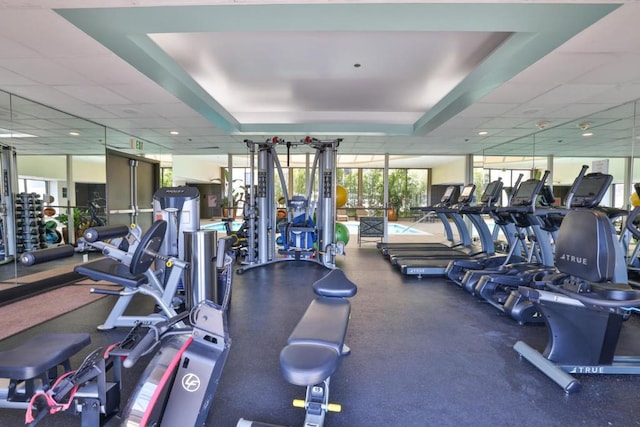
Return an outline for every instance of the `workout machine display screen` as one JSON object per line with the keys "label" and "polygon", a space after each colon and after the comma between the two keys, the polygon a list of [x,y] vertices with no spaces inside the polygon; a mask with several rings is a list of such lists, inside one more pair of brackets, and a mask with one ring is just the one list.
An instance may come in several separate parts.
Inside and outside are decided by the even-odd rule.
{"label": "workout machine display screen", "polygon": [[471,184],[464,187],[463,190],[458,198],[458,203],[465,203],[469,201],[472,197],[473,193],[475,189],[475,184]]}
{"label": "workout machine display screen", "polygon": [[481,203],[487,203],[491,202],[495,203],[498,199],[502,190],[502,181],[494,181],[489,183],[485,189],[481,198]]}
{"label": "workout machine display screen", "polygon": [[450,186],[446,188],[445,192],[441,198],[441,203],[443,203],[450,202],[454,192],[455,188],[454,186]]}
{"label": "workout machine display screen", "polygon": [[534,201],[536,196],[539,194],[542,184],[539,180],[532,179],[522,182],[518,188],[512,200],[511,204],[514,206],[521,206],[532,205]]}
{"label": "workout machine display screen", "polygon": [[544,206],[552,206],[555,201],[556,200],[551,187],[547,185],[544,185],[541,190],[541,192],[539,200],[540,204]]}
{"label": "workout machine display screen", "polygon": [[596,206],[600,203],[611,183],[613,178],[611,175],[598,173],[595,173],[584,176],[578,186],[571,202],[571,207],[592,207]]}

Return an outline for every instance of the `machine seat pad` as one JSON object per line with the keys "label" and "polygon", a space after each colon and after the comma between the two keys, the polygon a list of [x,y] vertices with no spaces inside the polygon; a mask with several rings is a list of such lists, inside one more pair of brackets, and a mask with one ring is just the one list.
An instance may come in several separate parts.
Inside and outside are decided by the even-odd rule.
{"label": "machine seat pad", "polygon": [[333,269],[328,274],[316,281],[313,285],[314,292],[318,295],[329,297],[353,297],[357,292],[357,286],[350,280],[346,276],[343,270],[339,269]]}
{"label": "machine seat pad", "polygon": [[135,288],[147,283],[147,278],[143,275],[136,276],[131,273],[128,266],[109,258],[102,258],[98,260],[78,265],[74,269],[74,271],[96,281],[104,280],[130,288]]}
{"label": "machine seat pad", "polygon": [[284,347],[280,354],[280,364],[284,379],[292,384],[302,386],[308,386],[317,384],[330,377],[337,368],[340,356],[333,348],[318,345],[308,344],[295,344]]}
{"label": "machine seat pad", "polygon": [[281,369],[286,380],[293,384],[303,386],[315,384],[329,377],[335,370],[341,357],[350,314],[350,305],[347,300],[340,298],[319,297],[312,301],[305,313],[288,339],[287,344],[281,352],[280,359]]}
{"label": "machine seat pad", "polygon": [[69,359],[83,348],[90,344],[91,340],[89,333],[44,333],[34,337],[15,348],[0,352],[0,378],[19,379],[29,379],[34,378],[61,364]]}
{"label": "machine seat pad", "polygon": [[622,301],[636,299],[640,298],[640,292],[634,289],[626,283],[617,284],[615,283],[591,283],[590,285],[591,291],[601,297],[611,300]]}

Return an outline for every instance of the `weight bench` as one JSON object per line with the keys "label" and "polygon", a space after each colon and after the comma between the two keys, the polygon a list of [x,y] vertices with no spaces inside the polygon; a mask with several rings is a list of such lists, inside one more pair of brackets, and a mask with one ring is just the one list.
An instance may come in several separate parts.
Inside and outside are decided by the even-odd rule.
{"label": "weight bench", "polygon": [[[43,333],[29,340],[12,349],[0,352],[0,380],[3,384],[0,390],[0,407],[26,409],[30,399],[35,392],[47,390],[61,373],[65,373],[71,371],[70,358],[91,343],[90,335],[86,333]],[[63,372],[58,372],[58,367],[62,368]]]}
{"label": "weight bench", "polygon": [[[337,368],[342,357],[350,354],[350,349],[344,343],[350,316],[350,303],[346,298],[354,296],[357,292],[357,286],[348,279],[342,270],[335,269],[314,283],[313,288],[318,297],[313,300],[287,340],[287,344],[280,353],[280,365],[283,376],[289,383],[307,387],[305,400],[294,399],[293,406],[306,409],[305,426],[323,426],[326,411],[341,412],[341,405],[329,403],[329,386],[330,378]],[[237,427],[257,427],[265,424],[262,424],[242,419],[237,423]]]}

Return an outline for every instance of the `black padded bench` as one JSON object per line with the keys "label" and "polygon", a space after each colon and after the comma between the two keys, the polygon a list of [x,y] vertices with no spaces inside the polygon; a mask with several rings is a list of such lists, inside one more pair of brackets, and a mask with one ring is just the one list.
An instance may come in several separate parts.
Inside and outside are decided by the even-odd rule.
{"label": "black padded bench", "polygon": [[103,258],[95,261],[77,265],[73,270],[77,273],[86,276],[95,281],[100,281],[102,280],[121,285],[128,288],[136,288],[148,282],[147,278],[143,274],[135,275],[130,272],[130,267],[122,263],[110,258]]}
{"label": "black padded bench", "polygon": [[342,270],[336,269],[314,283],[313,289],[320,296],[313,300],[289,337],[280,355],[280,363],[284,378],[292,384],[303,386],[310,386],[318,383],[329,377],[337,369],[340,357],[348,353],[344,344],[350,313],[350,303],[344,298],[354,296],[357,291],[356,285],[347,278]]}
{"label": "black padded bench", "polygon": [[[65,373],[71,370],[70,358],[91,343],[90,335],[86,333],[44,333],[33,338],[12,349],[0,352],[0,378],[10,379],[8,389],[0,391],[0,407],[12,406],[11,402],[27,402],[37,389],[36,382],[39,378],[45,388],[61,374],[57,371],[60,365]],[[24,381],[24,389],[19,389],[18,385]]]}
{"label": "black padded bench", "polygon": [[[289,383],[307,387],[305,400],[295,399],[292,405],[306,409],[304,425],[309,426],[323,427],[325,415],[328,411],[340,413],[341,405],[329,403],[329,388],[330,378],[337,368],[342,357],[351,352],[344,342],[350,315],[350,303],[346,298],[356,295],[357,286],[348,279],[342,270],[335,269],[313,284],[313,288],[318,297],[313,300],[289,337],[286,345],[280,353],[280,363],[283,376]],[[235,427],[259,427],[276,426],[248,420],[240,419]]]}

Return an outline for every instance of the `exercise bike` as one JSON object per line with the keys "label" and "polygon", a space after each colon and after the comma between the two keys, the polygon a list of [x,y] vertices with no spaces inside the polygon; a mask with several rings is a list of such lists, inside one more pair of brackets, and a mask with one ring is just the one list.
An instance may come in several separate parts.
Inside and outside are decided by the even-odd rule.
{"label": "exercise bike", "polygon": [[[231,295],[233,258],[229,238],[221,238],[218,244],[218,250],[217,267],[225,281],[224,294],[220,306],[210,301],[201,301],[191,310],[150,326],[146,334],[140,335],[140,326],[134,327],[123,341],[104,351],[96,349],[87,357],[78,370],[64,374],[50,389],[34,394],[27,412],[27,425],[34,427],[48,415],[63,411],[81,416],[82,427],[116,424],[126,426],[203,426],[210,411],[216,389],[230,349],[230,341],[226,313]],[[122,413],[117,415],[120,397],[122,367],[131,368],[142,356],[157,351],[140,378]],[[37,416],[30,416],[36,410]]]}
{"label": "exercise bike", "polygon": [[[570,374],[621,374],[640,375],[640,357],[616,354],[618,341],[623,323],[631,311],[637,311],[640,306],[640,291],[617,279],[619,271],[625,267],[623,250],[608,216],[603,211],[582,209],[568,213],[562,224],[558,238],[556,258],[557,273],[546,278],[534,287],[520,287],[517,292],[537,306],[543,316],[549,332],[547,346],[542,354],[520,340],[513,347],[518,353],[560,386],[568,394],[581,390],[580,382]],[[626,227],[634,236],[640,237],[640,232],[633,223],[640,213],[640,208],[635,208],[629,216]]]}

